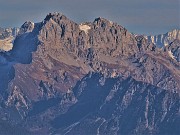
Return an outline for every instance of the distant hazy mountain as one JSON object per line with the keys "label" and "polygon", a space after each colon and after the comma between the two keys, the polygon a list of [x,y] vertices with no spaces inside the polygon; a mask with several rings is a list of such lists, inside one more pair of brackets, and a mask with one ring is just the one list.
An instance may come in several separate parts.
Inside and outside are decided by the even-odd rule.
{"label": "distant hazy mountain", "polygon": [[147,38],[149,42],[155,44],[158,48],[162,48],[171,58],[177,60],[179,63],[180,61],[180,30],[176,29],[175,29],[171,31],[166,33],[167,34],[162,34],[154,36],[145,36],[146,40]]}
{"label": "distant hazy mountain", "polygon": [[[29,22],[25,22],[20,29],[15,39],[12,50],[7,53],[3,52],[0,53],[0,81],[0,99],[0,118],[10,128],[15,126],[18,130],[19,134],[28,133],[34,134],[93,135],[108,135],[112,134],[123,135],[141,134],[158,135],[178,135],[180,132],[179,126],[180,122],[180,73],[179,52],[180,40],[174,36],[174,40],[172,41],[162,49],[156,46],[158,42],[149,42],[147,38],[143,36],[136,36],[128,32],[128,30],[116,23],[100,17],[91,22],[78,24],[59,13],[49,13],[42,22],[38,23]],[[161,43],[165,43],[164,39]]]}
{"label": "distant hazy mountain", "polygon": [[161,48],[168,45],[172,42],[177,39],[180,40],[180,30],[176,29],[175,29],[171,31],[166,33],[167,34],[162,34],[154,36],[147,36],[148,41],[153,43],[156,44],[157,47]]}

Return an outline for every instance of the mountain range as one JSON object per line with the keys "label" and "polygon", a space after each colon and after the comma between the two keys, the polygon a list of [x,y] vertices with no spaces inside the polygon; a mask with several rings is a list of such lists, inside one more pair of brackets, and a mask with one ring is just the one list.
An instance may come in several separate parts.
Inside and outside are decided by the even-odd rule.
{"label": "mountain range", "polygon": [[[155,135],[176,135],[180,134],[180,99],[180,34],[179,30],[174,30],[165,34],[154,36],[148,36],[132,34],[124,27],[116,23],[100,17],[91,22],[87,22],[79,24],[76,23],[60,13],[49,13],[42,22],[36,23],[28,21],[23,24],[20,28],[4,30],[0,29],[0,67],[0,99],[0,134],[44,134],[81,135],[109,135],[113,134],[120,135],[144,134]],[[12,47],[4,50],[3,46],[9,45],[11,43]]]}

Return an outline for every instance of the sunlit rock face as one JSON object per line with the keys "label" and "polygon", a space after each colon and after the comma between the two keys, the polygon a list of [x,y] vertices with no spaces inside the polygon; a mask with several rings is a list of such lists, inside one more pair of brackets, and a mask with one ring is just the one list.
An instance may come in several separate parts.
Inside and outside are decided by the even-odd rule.
{"label": "sunlit rock face", "polygon": [[14,41],[16,36],[17,36],[19,32],[19,28],[5,28],[7,29],[0,28],[0,49],[1,53],[3,51],[7,52],[11,50],[12,50]]}
{"label": "sunlit rock face", "polygon": [[4,80],[0,82],[0,98],[1,106],[0,115],[2,119],[11,124],[26,129],[28,133],[37,134],[109,134],[167,134],[171,133],[174,134],[178,133],[179,109],[180,78],[179,47],[179,40],[177,39],[167,45],[162,49],[158,48],[156,44],[149,42],[147,38],[143,36],[137,36],[129,33],[127,29],[119,25],[101,17],[97,18],[92,22],[88,22],[77,24],[62,14],[58,13],[49,13],[41,23],[24,22],[13,44],[13,49],[7,53],[0,53],[0,79]]}

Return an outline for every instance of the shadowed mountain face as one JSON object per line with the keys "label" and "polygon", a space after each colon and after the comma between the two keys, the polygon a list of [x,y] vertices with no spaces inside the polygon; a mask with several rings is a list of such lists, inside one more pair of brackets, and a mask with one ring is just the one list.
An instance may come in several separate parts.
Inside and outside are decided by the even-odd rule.
{"label": "shadowed mountain face", "polygon": [[125,135],[130,134],[179,134],[178,124],[179,118],[178,114],[179,106],[179,95],[174,93],[169,93],[166,91],[146,83],[136,81],[132,78],[122,79],[121,77],[115,78],[108,78],[101,83],[103,76],[98,74],[94,74],[90,77],[85,77],[77,87],[74,90],[75,93],[82,93],[78,98],[78,102],[71,107],[66,113],[54,119],[52,123],[55,128],[60,128],[59,132],[66,134],[104,134],[121,134]]}
{"label": "shadowed mountain face", "polygon": [[46,16],[43,22],[38,23],[26,22],[22,25],[14,42],[13,49],[8,52],[2,52],[0,55],[0,77],[3,81],[0,82],[0,101],[1,103],[0,118],[16,127],[20,127],[25,129],[33,134],[97,134],[118,134],[122,135],[129,134],[179,134],[178,128],[180,117],[179,103],[180,83],[179,46],[178,38],[162,49],[157,48],[154,44],[150,42],[144,36],[135,36],[128,32],[124,27],[103,18],[97,18],[91,23],[86,23],[78,24],[70,20],[64,15],[57,13],[51,13]]}

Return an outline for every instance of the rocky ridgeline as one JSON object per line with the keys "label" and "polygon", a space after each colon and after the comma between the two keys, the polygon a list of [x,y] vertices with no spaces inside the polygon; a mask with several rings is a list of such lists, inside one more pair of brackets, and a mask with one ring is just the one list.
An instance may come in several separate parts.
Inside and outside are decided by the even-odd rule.
{"label": "rocky ridgeline", "polygon": [[[164,127],[175,124],[179,118],[178,114],[179,96],[180,89],[179,40],[175,40],[163,49],[159,49],[156,45],[148,41],[147,37],[141,36],[135,36],[130,33],[123,27],[106,19],[100,17],[89,23],[78,24],[72,21],[65,16],[59,13],[49,13],[43,21],[39,23],[25,22],[20,29],[19,35],[15,39],[13,49],[10,51],[8,56],[3,56],[8,62],[3,64],[2,70],[6,65],[8,74],[1,74],[0,77],[5,79],[4,83],[0,82],[1,93],[0,100],[4,107],[2,110],[9,114],[6,119],[13,121],[17,121],[29,130],[40,133],[55,133],[84,134],[92,122],[94,123],[90,129],[89,134],[108,134],[113,132],[116,134],[135,134],[166,133]],[[11,111],[5,108],[13,108],[17,119],[14,119]],[[133,120],[126,123],[128,117],[132,115]],[[173,127],[166,132],[172,132]],[[68,118],[73,115],[72,119]],[[85,113],[78,113],[80,111]]]}

